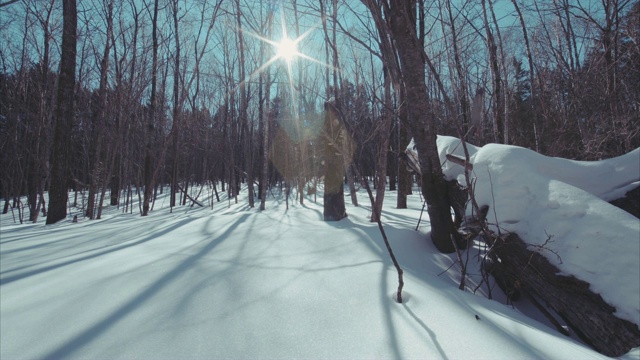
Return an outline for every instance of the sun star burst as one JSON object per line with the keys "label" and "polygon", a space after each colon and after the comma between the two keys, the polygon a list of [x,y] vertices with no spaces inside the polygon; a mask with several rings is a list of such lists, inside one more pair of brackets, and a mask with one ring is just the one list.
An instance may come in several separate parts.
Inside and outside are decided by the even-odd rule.
{"label": "sun star burst", "polygon": [[300,53],[298,52],[297,45],[296,41],[291,39],[285,36],[278,44],[277,42],[275,46],[277,49],[276,57],[281,58],[287,62],[293,61]]}
{"label": "sun star burst", "polygon": [[334,67],[303,53],[298,48],[299,44],[313,31],[317,29],[317,26],[311,26],[307,31],[292,39],[288,36],[287,32],[286,23],[283,10],[281,13],[281,21],[282,29],[280,41],[276,41],[246,30],[242,30],[249,35],[272,46],[275,54],[268,60],[256,69],[248,78],[242,81],[246,81],[264,71],[268,71],[269,67],[278,60],[282,60],[286,68],[286,72],[288,76],[289,89],[292,100],[293,113],[297,116],[299,111],[296,96],[298,90],[294,84],[295,82],[293,72],[293,64],[298,58],[313,62],[332,69]]}

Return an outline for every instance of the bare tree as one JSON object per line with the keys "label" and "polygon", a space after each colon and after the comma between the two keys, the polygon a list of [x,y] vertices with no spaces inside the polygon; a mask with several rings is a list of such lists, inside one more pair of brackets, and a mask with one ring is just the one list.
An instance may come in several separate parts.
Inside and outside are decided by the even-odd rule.
{"label": "bare tree", "polygon": [[[537,91],[534,70],[534,63],[533,58],[527,27],[525,23],[523,14],[518,4],[517,0],[511,0],[512,3],[516,11],[520,24],[522,30],[529,70],[529,83],[531,95],[530,99],[530,103],[532,107],[537,96]],[[535,142],[535,150],[539,152],[540,150],[540,141],[538,137],[537,124],[538,120],[536,111],[532,111],[534,115],[533,123],[532,124]]]}
{"label": "bare tree", "polygon": [[[106,181],[105,174],[107,172],[106,163],[103,159],[103,153],[107,152],[106,148],[109,144],[105,143],[106,120],[105,115],[107,104],[107,92],[108,72],[110,52],[112,43],[109,39],[113,30],[113,10],[114,0],[109,0],[106,4],[106,32],[104,48],[102,56],[100,60],[100,68],[99,73],[100,78],[98,91],[94,99],[94,106],[92,118],[92,137],[90,146],[92,147],[93,157],[91,165],[90,184],[86,216],[92,219],[95,217],[95,199],[98,188],[102,182]],[[99,208],[102,206],[100,202]]]}
{"label": "bare tree", "polygon": [[252,141],[246,141],[250,134],[249,129],[249,125],[247,112],[248,106],[248,91],[246,83],[247,79],[246,73],[245,54],[245,43],[243,34],[242,19],[243,14],[240,5],[240,0],[235,0],[236,12],[237,41],[239,56],[239,63],[238,67],[239,73],[239,90],[240,94],[239,105],[239,122],[242,127],[242,133],[246,139],[242,143],[246,174],[248,189],[248,199],[249,207],[254,208],[253,167],[252,150]]}
{"label": "bare tree", "polygon": [[178,168],[180,161],[180,157],[179,146],[180,142],[179,135],[182,129],[182,109],[181,82],[181,47],[179,25],[179,0],[173,0],[171,4],[173,24],[175,49],[174,58],[173,87],[173,93],[172,130],[170,134],[172,147],[172,159],[170,180],[171,184],[170,189],[170,207],[173,208],[176,204],[176,195],[178,188]]}
{"label": "bare tree", "polygon": [[416,141],[417,150],[420,154],[420,163],[422,171],[422,191],[427,202],[431,225],[431,238],[438,250],[449,253],[455,251],[452,236],[454,230],[451,217],[446,183],[440,164],[436,142],[435,126],[425,80],[425,56],[416,27],[416,2],[408,0],[361,0],[371,13],[380,34],[388,34],[395,45],[395,49],[384,48],[384,58],[386,63],[395,58],[399,58],[402,84],[406,92],[405,106],[407,106],[408,124]]}
{"label": "bare tree", "polygon": [[[270,72],[267,68],[267,71],[261,72],[259,76],[259,89],[261,94],[264,87],[264,97],[260,96],[260,105],[259,119],[262,126],[261,134],[262,138],[262,170],[260,186],[260,210],[265,210],[266,206],[267,187],[269,175],[269,167],[270,159],[269,155],[270,121],[270,97],[271,79]],[[263,28],[267,38],[271,35],[273,19],[273,11],[269,10]],[[265,48],[266,44],[262,42],[260,50],[260,55],[261,63],[264,63],[266,49]]]}
{"label": "bare tree", "polygon": [[503,114],[502,79],[499,65],[498,50],[498,46],[496,42],[488,19],[486,1],[488,0],[483,0],[481,1],[483,13],[484,26],[486,33],[486,37],[489,54],[489,59],[492,78],[492,95],[493,133],[493,140],[498,143],[502,143],[504,140],[504,132],[503,134],[504,122]]}
{"label": "bare tree", "polygon": [[63,32],[61,58],[57,100],[55,115],[55,124],[53,148],[53,160],[51,170],[51,183],[49,193],[49,208],[46,224],[52,224],[65,218],[67,213],[70,146],[68,135],[71,131],[73,118],[76,53],[77,9],[75,0],[63,0]]}
{"label": "bare tree", "polygon": [[385,68],[384,73],[384,103],[382,119],[375,130],[377,134],[377,141],[375,172],[376,180],[376,193],[370,220],[373,222],[378,222],[381,220],[382,210],[387,181],[387,162],[390,140],[389,135],[394,116],[392,105],[392,94],[391,71]]}
{"label": "bare tree", "polygon": [[344,138],[348,135],[344,125],[344,121],[341,116],[339,111],[334,104],[330,102],[325,102],[325,120],[323,132],[324,136],[323,142],[324,150],[324,200],[323,213],[325,221],[337,221],[347,216],[344,200],[344,188],[343,184],[344,174],[344,154],[342,154],[344,147]]}
{"label": "bare tree", "polygon": [[16,3],[21,0],[10,0],[8,1],[7,1],[0,3],[0,8],[6,6]]}
{"label": "bare tree", "polygon": [[159,0],[154,0],[152,14],[152,54],[151,77],[151,87],[149,113],[147,116],[147,125],[144,130],[145,138],[145,151],[143,176],[144,180],[144,193],[142,209],[142,216],[147,216],[150,208],[150,203],[152,195],[153,181],[153,166],[152,143],[152,132],[157,111],[157,90],[158,56],[158,48],[159,44],[158,37],[158,20]]}

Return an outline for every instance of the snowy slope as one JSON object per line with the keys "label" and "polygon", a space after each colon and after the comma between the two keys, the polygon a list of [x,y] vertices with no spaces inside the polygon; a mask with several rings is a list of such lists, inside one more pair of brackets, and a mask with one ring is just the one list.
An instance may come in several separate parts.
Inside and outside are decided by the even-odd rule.
{"label": "snowy slope", "polygon": [[61,358],[349,358],[502,358],[597,359],[603,356],[504,305],[457,289],[448,277],[439,275],[453,262],[449,256],[438,254],[422,232],[413,231],[421,208],[419,195],[412,195],[409,210],[387,209],[385,215],[386,228],[406,272],[405,303],[400,305],[393,300],[397,277],[376,227],[367,221],[368,207],[348,207],[350,217],[334,224],[321,221],[321,205],[310,202],[285,210],[282,202],[269,201],[267,211],[259,212],[241,205],[214,204],[214,209],[180,208],[170,215],[167,209],[157,209],[146,219],[113,211],[104,220],[46,225],[11,225],[11,216],[2,215],[0,278],[0,357],[6,359]]}
{"label": "snowy slope", "polygon": [[[349,217],[338,222],[323,222],[321,198],[285,209],[283,198],[270,198],[263,213],[247,207],[246,200],[215,203],[213,208],[177,207],[171,214],[163,197],[157,200],[155,210],[145,218],[106,208],[103,220],[16,225],[10,213],[0,217],[0,359],[80,358],[129,358],[152,359],[200,358],[231,359],[266,358],[302,358],[531,359],[603,359],[601,354],[508,306],[484,298],[482,288],[476,293],[458,290],[459,274],[452,255],[439,254],[428,239],[429,225],[425,212],[419,231],[414,231],[422,208],[420,195],[409,196],[409,209],[394,209],[395,193],[388,191],[383,216],[385,228],[405,274],[405,304],[393,301],[398,279],[376,226],[368,221],[370,206],[348,207]],[[640,293],[637,289],[640,230],[638,221],[610,207],[591,192],[603,196],[639,178],[632,161],[606,161],[596,166],[518,153],[520,149],[487,146],[473,149],[477,184],[499,194],[494,207],[502,228],[525,233],[531,243],[544,239],[537,230],[544,229],[554,236],[556,250],[562,253],[562,269],[599,286],[605,299],[617,305],[620,315],[637,318]],[[612,165],[587,187],[577,186],[567,179],[586,168],[602,169]],[[439,138],[443,151],[456,147],[453,139]],[[609,182],[606,172],[616,171],[624,181]],[[460,166],[445,163],[445,171],[453,177]],[[468,252],[472,269],[479,262],[474,249]],[[626,359],[640,359],[640,348],[626,355]],[[556,160],[565,173],[561,177],[552,167]],[[494,205],[493,199],[484,193],[479,201]],[[482,175],[491,172],[493,187]],[[360,204],[368,204],[368,199],[360,193]],[[587,172],[575,178],[593,175]]]}

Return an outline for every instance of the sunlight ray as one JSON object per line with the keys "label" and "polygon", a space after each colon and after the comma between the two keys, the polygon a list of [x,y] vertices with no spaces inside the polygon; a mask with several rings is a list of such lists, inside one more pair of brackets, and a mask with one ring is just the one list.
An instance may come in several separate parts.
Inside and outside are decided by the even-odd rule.
{"label": "sunlight ray", "polygon": [[295,78],[293,72],[293,63],[300,59],[305,60],[339,72],[342,70],[306,54],[300,51],[298,47],[301,42],[310,35],[313,31],[318,29],[318,26],[312,26],[300,35],[294,38],[289,38],[284,11],[281,10],[281,36],[279,41],[271,39],[246,29],[238,29],[246,34],[273,47],[274,55],[268,60],[235,86],[227,95],[238,90],[241,85],[249,81],[268,69],[278,60],[283,60],[288,78],[288,89],[291,100],[292,112],[296,119],[299,115],[299,109],[298,100],[296,95],[298,88],[295,84]]}

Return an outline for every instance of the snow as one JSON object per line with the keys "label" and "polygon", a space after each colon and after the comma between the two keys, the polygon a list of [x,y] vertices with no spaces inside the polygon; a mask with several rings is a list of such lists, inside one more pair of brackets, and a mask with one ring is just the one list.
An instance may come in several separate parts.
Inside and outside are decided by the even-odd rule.
{"label": "snow", "polygon": [[[14,224],[12,214],[0,215],[0,359],[69,358],[130,358],[153,359],[198,358],[246,359],[251,358],[408,358],[489,358],[602,359],[606,357],[517,309],[482,297],[483,291],[458,291],[459,274],[452,255],[439,254],[428,238],[429,226],[426,211],[418,231],[414,231],[423,205],[417,192],[408,198],[409,209],[395,209],[395,192],[387,192],[383,214],[384,227],[405,274],[404,303],[394,301],[398,278],[376,225],[368,221],[370,206],[347,207],[349,217],[338,222],[322,222],[322,201],[308,198],[302,206],[292,201],[287,211],[282,197],[276,189],[264,212],[248,208],[245,200],[215,202],[213,207],[176,207],[171,213],[164,198],[158,198],[153,212],[145,218],[110,207],[104,210],[102,220],[65,221],[54,225]],[[591,283],[618,309],[619,315],[638,322],[640,298],[638,265],[640,236],[639,221],[599,199],[638,180],[638,151],[628,157],[589,163],[547,158],[515,148],[489,145],[473,149],[477,188],[490,191],[478,199],[494,207],[503,230],[526,232],[526,240],[534,245],[546,239],[543,229],[554,236],[550,246],[562,256],[561,269]],[[445,173],[455,177],[462,167],[446,162]],[[442,151],[456,147],[453,139],[439,138]],[[640,347],[624,356],[628,359],[640,359]],[[364,192],[358,193],[360,204],[369,204]],[[472,264],[478,261],[470,249]]]}
{"label": "snow", "polygon": [[[591,284],[591,290],[601,295],[605,301],[614,306],[619,317],[640,325],[640,222],[632,215],[606,202],[621,196],[640,183],[640,149],[616,158],[590,162],[547,157],[525,148],[495,144],[488,144],[481,148],[470,147],[470,161],[474,167],[472,175],[478,206],[490,205],[488,219],[494,231],[515,232],[535,249],[540,251],[565,274],[571,274]],[[453,148],[456,155],[463,156],[458,138],[442,137],[438,139],[441,158]],[[450,179],[454,178],[465,185],[462,166],[447,162],[445,172]],[[549,239],[544,250],[538,249]],[[471,215],[470,205],[466,212]]]}

